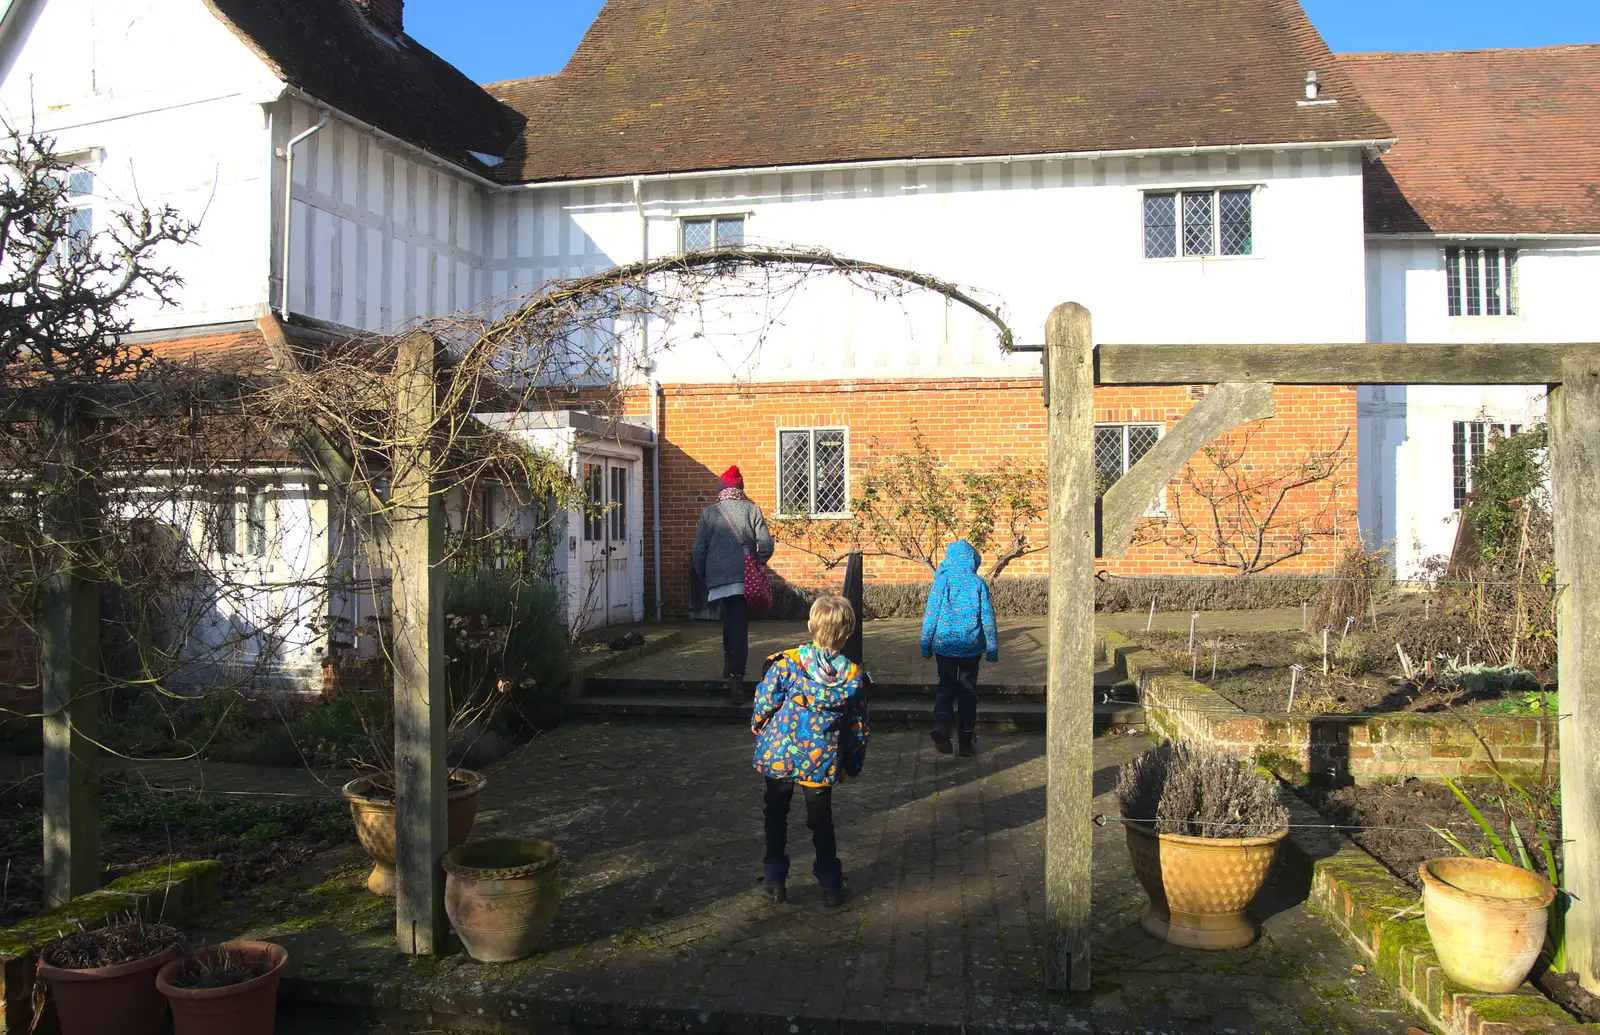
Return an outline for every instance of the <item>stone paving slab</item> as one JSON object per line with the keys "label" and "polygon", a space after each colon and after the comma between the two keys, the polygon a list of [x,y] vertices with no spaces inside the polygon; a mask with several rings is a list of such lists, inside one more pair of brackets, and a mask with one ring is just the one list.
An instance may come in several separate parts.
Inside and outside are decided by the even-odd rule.
{"label": "stone paving slab", "polygon": [[[442,1029],[539,1030],[541,1026],[743,1033],[1028,1031],[1373,1034],[1403,1031],[1408,1022],[1337,936],[1303,906],[1304,880],[1286,867],[1263,900],[1266,936],[1253,948],[1224,955],[1175,950],[1149,938],[1136,925],[1145,898],[1131,872],[1121,830],[1113,824],[1095,831],[1094,993],[1064,1000],[1041,989],[1044,776],[1043,737],[1027,734],[986,736],[973,760],[936,755],[922,733],[888,733],[873,738],[866,775],[837,791],[837,825],[852,896],[843,910],[826,911],[805,864],[809,843],[799,814],[790,821],[795,872],[789,905],[766,902],[759,885],[761,784],[749,767],[750,736],[731,727],[569,724],[493,770],[478,832],[552,839],[566,852],[565,899],[543,950],[535,959],[495,968],[457,957],[409,961],[393,949],[393,908],[360,889],[366,871],[355,848],[335,853],[290,882],[270,886],[207,917],[209,934],[268,937],[287,946],[295,962],[285,994],[298,1004],[359,1006]],[[1114,738],[1095,742],[1097,809],[1109,812],[1116,765],[1144,746],[1143,738]]]}

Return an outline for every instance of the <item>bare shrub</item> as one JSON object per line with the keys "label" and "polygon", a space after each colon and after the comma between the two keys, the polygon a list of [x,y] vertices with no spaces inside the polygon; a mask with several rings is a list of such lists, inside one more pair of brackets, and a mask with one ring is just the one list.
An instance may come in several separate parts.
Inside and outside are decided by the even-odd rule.
{"label": "bare shrub", "polygon": [[1124,819],[1153,824],[1156,833],[1221,838],[1267,837],[1287,827],[1289,813],[1279,800],[1276,781],[1249,768],[1238,759],[1218,751],[1167,742],[1122,766],[1116,791]]}

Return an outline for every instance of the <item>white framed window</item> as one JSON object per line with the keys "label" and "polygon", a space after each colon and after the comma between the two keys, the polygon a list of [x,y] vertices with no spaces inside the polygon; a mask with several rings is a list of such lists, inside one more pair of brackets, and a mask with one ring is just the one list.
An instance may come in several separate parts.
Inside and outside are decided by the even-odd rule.
{"label": "white framed window", "polygon": [[584,463],[585,509],[583,536],[584,542],[604,542],[606,530],[606,507],[605,464],[597,462]]}
{"label": "white framed window", "polygon": [[742,247],[745,242],[745,229],[746,217],[742,215],[719,215],[715,216],[689,217],[680,220],[680,251],[687,252]]}
{"label": "white framed window", "polygon": [[848,487],[848,430],[844,428],[805,428],[801,429],[780,429],[778,435],[778,508],[780,515],[788,517],[845,517],[851,511]]}
{"label": "white framed window", "polygon": [[211,496],[205,534],[213,553],[224,558],[238,557],[265,558],[270,552],[270,525],[273,508],[269,488],[261,484],[248,483],[226,486]]}
{"label": "white framed window", "polygon": [[1473,490],[1473,479],[1476,466],[1486,456],[1500,438],[1518,434],[1522,429],[1520,424],[1489,421],[1455,421],[1453,427],[1452,456],[1453,490],[1453,508],[1458,511],[1465,507],[1468,497]]}
{"label": "white framed window", "polygon": [[1143,195],[1144,223],[1144,253],[1146,258],[1164,258],[1218,256],[1247,256],[1253,254],[1253,187],[1149,192]]}
{"label": "white framed window", "polygon": [[[1161,438],[1164,428],[1162,424],[1130,423],[1126,424],[1097,424],[1095,428],[1094,449],[1097,478],[1097,494],[1102,495],[1148,453]],[[1155,515],[1165,513],[1165,491],[1162,496],[1147,510],[1147,514]]]}
{"label": "white framed window", "polygon": [[1447,247],[1445,251],[1448,315],[1452,317],[1503,316],[1519,316],[1518,249],[1495,247]]}
{"label": "white framed window", "polygon": [[66,170],[66,181],[64,185],[66,225],[57,256],[58,261],[65,262],[71,257],[78,257],[90,245],[94,231],[94,173],[89,169],[74,167]]}

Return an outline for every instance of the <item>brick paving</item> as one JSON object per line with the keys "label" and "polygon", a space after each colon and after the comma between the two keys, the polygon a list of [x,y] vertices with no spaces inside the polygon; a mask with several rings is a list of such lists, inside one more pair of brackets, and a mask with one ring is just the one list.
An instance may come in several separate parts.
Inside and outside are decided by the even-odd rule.
{"label": "brick paving", "polygon": [[[808,841],[798,805],[790,828],[796,864],[789,905],[773,905],[760,894],[760,782],[748,766],[749,734],[732,726],[571,725],[556,731],[494,769],[478,833],[532,835],[557,842],[567,855],[564,904],[542,954],[530,961],[490,968],[459,957],[413,962],[394,953],[392,909],[359,890],[366,871],[352,850],[336,854],[298,878],[229,905],[207,920],[214,933],[273,937],[291,950],[295,970],[285,992],[298,1003],[392,1011],[433,1028],[531,1029],[539,1024],[630,1030],[761,1032],[925,1032],[986,1031],[1384,1033],[1403,1031],[1409,1022],[1326,925],[1307,911],[1287,869],[1263,898],[1267,934],[1256,947],[1226,955],[1174,950],[1145,936],[1136,924],[1144,898],[1131,872],[1120,830],[1111,824],[1096,831],[1094,994],[1063,1000],[1041,990],[1044,739],[1036,734],[987,735],[973,760],[937,756],[920,732],[892,732],[873,738],[866,776],[837,792],[837,823],[852,896],[843,910],[825,911],[808,872]],[[1143,746],[1142,738],[1113,738],[1095,743],[1097,809],[1107,811],[1116,765]]]}

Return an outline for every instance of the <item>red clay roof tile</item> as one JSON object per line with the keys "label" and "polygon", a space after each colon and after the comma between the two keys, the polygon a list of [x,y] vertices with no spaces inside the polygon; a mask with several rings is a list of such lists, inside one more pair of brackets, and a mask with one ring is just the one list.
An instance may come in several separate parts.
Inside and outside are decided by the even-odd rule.
{"label": "red clay roof tile", "polygon": [[1343,55],[1338,60],[1366,99],[1394,128],[1400,142],[1381,160],[1369,166],[1367,178],[1367,230],[1374,233],[1555,234],[1600,232],[1600,44],[1517,50]]}

